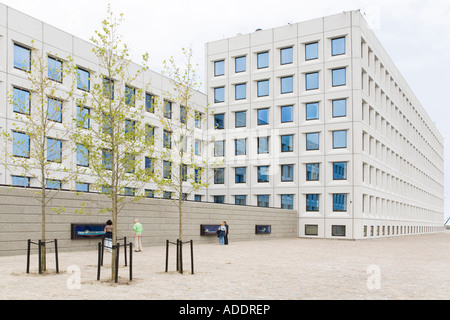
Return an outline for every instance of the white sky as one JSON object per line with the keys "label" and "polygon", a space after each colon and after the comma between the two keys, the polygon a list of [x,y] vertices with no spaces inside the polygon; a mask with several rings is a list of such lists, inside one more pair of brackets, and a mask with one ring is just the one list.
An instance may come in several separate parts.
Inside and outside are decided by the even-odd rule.
{"label": "white sky", "polygon": [[[183,47],[192,47],[196,61],[199,66],[200,75],[204,75],[205,43],[234,36],[238,33],[244,34],[253,32],[258,28],[267,29],[351,10],[359,9],[366,14],[366,19],[384,47],[444,137],[446,150],[450,150],[450,102],[444,96],[450,89],[450,0],[264,0],[98,0],[0,0],[0,2],[81,38],[87,40],[93,35],[93,31],[100,29],[100,22],[105,17],[107,5],[111,4],[114,14],[125,13],[121,32],[125,40],[131,47],[134,61],[139,63],[141,54],[149,51],[151,68],[157,72],[161,72],[163,60],[173,56],[177,59]],[[445,158],[446,216],[450,217],[450,157],[447,151]]]}

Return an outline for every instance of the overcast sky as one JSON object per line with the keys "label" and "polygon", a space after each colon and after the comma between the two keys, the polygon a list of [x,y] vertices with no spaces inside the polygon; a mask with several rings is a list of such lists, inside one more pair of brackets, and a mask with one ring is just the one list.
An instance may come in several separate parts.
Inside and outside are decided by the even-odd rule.
{"label": "overcast sky", "polygon": [[[450,0],[444,0],[253,0],[96,0],[0,0],[3,3],[83,39],[89,40],[95,30],[100,29],[100,22],[105,16],[107,6],[110,2],[114,13],[123,13],[125,17],[121,32],[132,50],[133,60],[139,64],[141,55],[145,52],[149,52],[151,60],[150,66],[155,71],[160,72],[162,68],[162,61],[172,56],[178,58],[182,47],[192,47],[201,75],[204,75],[205,43],[234,36],[238,33],[244,34],[253,32],[258,28],[267,29],[351,10],[361,9],[367,21],[394,62],[444,137],[446,150],[450,150],[450,106],[448,95],[450,88]],[[450,157],[447,151],[445,158],[446,184],[446,216],[450,216],[450,177]]]}

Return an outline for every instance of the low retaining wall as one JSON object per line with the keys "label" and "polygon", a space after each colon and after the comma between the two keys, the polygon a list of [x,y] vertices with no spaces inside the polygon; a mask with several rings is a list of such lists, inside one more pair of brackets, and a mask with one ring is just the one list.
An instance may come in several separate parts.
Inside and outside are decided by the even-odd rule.
{"label": "low retaining wall", "polygon": [[[218,243],[217,236],[201,236],[201,225],[217,225],[226,220],[230,227],[230,241],[241,241],[264,240],[286,238],[294,238],[298,236],[297,221],[297,212],[288,210],[206,203],[186,202],[184,208],[183,231],[183,241],[192,240],[196,243]],[[99,239],[71,240],[71,224],[104,224],[112,217],[108,213],[99,213],[99,209],[110,207],[109,199],[103,195],[95,194],[79,194],[67,191],[61,191],[56,194],[47,207],[46,222],[46,240],[58,239],[58,246],[60,251],[75,251],[96,250]],[[40,202],[35,199],[37,190],[20,188],[0,187],[0,256],[26,254],[27,240],[38,241],[41,236],[41,223]],[[171,200],[153,199],[144,199],[140,201],[128,203],[118,216],[118,238],[128,237],[129,241],[133,241],[133,230],[134,219],[138,218],[144,227],[143,246],[157,246],[164,245],[166,240],[174,241],[178,238],[179,224],[178,208]],[[271,234],[256,234],[255,229],[256,225],[271,225]],[[64,208],[64,212],[59,214],[52,208]],[[86,213],[82,214],[76,213],[82,206]]]}

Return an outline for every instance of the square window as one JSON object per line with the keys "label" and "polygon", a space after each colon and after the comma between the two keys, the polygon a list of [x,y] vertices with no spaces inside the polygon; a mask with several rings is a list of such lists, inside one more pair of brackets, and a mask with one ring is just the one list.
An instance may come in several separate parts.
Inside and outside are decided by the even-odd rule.
{"label": "square window", "polygon": [[18,157],[29,158],[30,156],[30,138],[27,134],[13,131],[13,156]]}
{"label": "square window", "polygon": [[306,197],[306,211],[318,212],[319,210],[319,194],[307,194]]}
{"label": "square window", "polygon": [[293,152],[294,150],[294,135],[283,135],[285,136],[281,136],[281,152]]}
{"label": "square window", "polygon": [[319,133],[307,133],[306,136],[306,150],[319,150]]}
{"label": "square window", "polygon": [[281,208],[287,210],[293,210],[294,208],[294,195],[281,195]]}
{"label": "square window", "polygon": [[246,127],[246,116],[247,112],[246,111],[242,111],[240,112],[236,112],[235,115],[235,127],[238,128],[242,127]]}
{"label": "square window", "polygon": [[77,144],[77,148],[76,155],[77,166],[89,167],[89,151],[87,147],[81,144]]}
{"label": "square window", "polygon": [[290,182],[294,181],[294,165],[292,164],[288,165],[282,165],[281,168],[281,181],[284,182]]}
{"label": "square window", "polygon": [[333,194],[333,211],[336,212],[346,212],[347,210],[347,194]]}
{"label": "square window", "polygon": [[124,190],[124,195],[127,196],[135,196],[135,189],[133,188],[125,187]]}
{"label": "square window", "polygon": [[257,206],[260,207],[269,207],[269,203],[270,197],[269,195],[258,195],[257,198]]}
{"label": "square window", "polygon": [[345,99],[338,99],[340,100],[335,100],[332,102],[333,106],[333,117],[345,117],[347,112],[347,100]]}
{"label": "square window", "polygon": [[29,91],[24,90],[16,88],[14,88],[13,91],[13,110],[14,112],[23,114],[30,115],[31,101],[30,96],[31,96]]}
{"label": "square window", "polygon": [[214,203],[219,204],[221,204],[225,203],[225,197],[224,195],[220,195],[218,196],[214,196]]}
{"label": "square window", "polygon": [[85,193],[89,192],[89,185],[90,184],[86,183],[77,182],[76,185],[76,192],[85,192]]}
{"label": "square window", "polygon": [[201,140],[195,140],[195,155],[200,156],[201,156],[202,152],[202,144]]}
{"label": "square window", "polygon": [[246,83],[242,83],[244,84],[236,84],[235,87],[235,100],[241,100],[246,99]]}
{"label": "square window", "polygon": [[171,179],[172,167],[172,163],[164,160],[163,163],[163,178],[166,179]]}
{"label": "square window", "polygon": [[293,106],[285,106],[281,107],[281,121],[282,123],[293,122]]}
{"label": "square window", "polygon": [[257,82],[257,93],[258,97],[270,96],[269,95],[269,80],[263,80]]}
{"label": "square window", "polygon": [[235,142],[235,155],[246,155],[246,139],[236,139]]}
{"label": "square window", "polygon": [[319,181],[320,175],[320,164],[318,163],[308,163],[310,164],[306,164],[306,180],[309,181]]}
{"label": "square window", "polygon": [[214,184],[224,184],[225,182],[225,168],[219,168],[214,170]]}
{"label": "square window", "polygon": [[214,64],[214,75],[217,76],[221,76],[225,74],[225,61],[223,60],[219,61],[216,61]]}
{"label": "square window", "polygon": [[247,196],[245,195],[236,195],[235,198],[235,205],[240,205],[245,206],[247,203]]}
{"label": "square window", "polygon": [[257,67],[258,69],[267,68],[269,67],[269,52],[263,52],[258,54],[257,55]]}
{"label": "square window", "polygon": [[135,88],[131,87],[127,85],[125,87],[125,103],[130,106],[135,106],[135,98],[136,92]]}
{"label": "square window", "polygon": [[195,195],[194,201],[197,202],[202,202],[202,196],[200,195]]}
{"label": "square window", "polygon": [[269,152],[269,143],[270,137],[258,137],[257,140],[257,153],[260,154],[268,154]]}
{"label": "square window", "polygon": [[172,133],[170,131],[164,130],[163,137],[163,144],[164,148],[171,149],[172,147],[172,143],[171,145],[172,139]]}
{"label": "square window", "polygon": [[214,156],[217,157],[224,157],[225,147],[225,141],[215,141],[214,144]]}
{"label": "square window", "polygon": [[280,64],[282,65],[289,64],[293,63],[293,47],[288,47],[290,48],[285,48],[280,50],[280,60],[281,58]]}
{"label": "square window", "polygon": [[145,103],[146,107],[146,111],[150,113],[154,113],[156,102],[157,97],[154,95],[146,93]]}
{"label": "square window", "polygon": [[261,109],[257,110],[257,124],[260,125],[265,125],[269,124],[269,109],[267,108],[263,109]]}
{"label": "square window", "polygon": [[346,47],[345,37],[342,37],[338,38],[332,39],[332,56],[341,55],[346,53],[346,50],[345,45]]}
{"label": "square window", "polygon": [[237,167],[239,168],[235,168],[235,183],[246,183],[246,174],[247,168],[245,167]]}
{"label": "square window", "polygon": [[334,163],[333,164],[333,180],[347,180],[347,162],[336,162]]}
{"label": "square window", "polygon": [[305,225],[305,236],[317,236],[318,234],[318,225]]}
{"label": "square window", "polygon": [[214,102],[216,103],[220,103],[225,101],[225,87],[219,87],[214,89]]}
{"label": "square window", "polygon": [[114,100],[114,89],[115,91],[114,84],[114,80],[110,79],[105,77],[103,80],[103,94],[107,97],[112,100]]}
{"label": "square window", "polygon": [[259,166],[258,168],[257,166],[258,182],[259,183],[268,183],[269,181],[269,166]]}
{"label": "square window", "polygon": [[18,176],[11,176],[12,180],[12,186],[17,187],[30,187],[30,178],[26,177]]}
{"label": "square window", "polygon": [[85,107],[79,106],[77,106],[77,126],[80,128],[89,129],[90,127],[90,109]]}
{"label": "square window", "polygon": [[165,191],[163,192],[163,196],[162,198],[166,200],[171,200],[172,198],[172,192]]}
{"label": "square window", "polygon": [[344,225],[333,225],[332,228],[332,236],[340,236],[345,237],[346,235],[346,226]]}
{"label": "square window", "polygon": [[77,68],[77,89],[79,89],[85,91],[89,91],[90,89],[90,73],[87,71],[83,69],[79,68]]}
{"label": "square window", "polygon": [[48,99],[47,119],[53,121],[57,122],[62,123],[62,102],[63,101],[55,99],[49,98]]}
{"label": "square window", "polygon": [[306,120],[315,120],[319,119],[319,103],[317,102],[315,103],[310,103],[306,104]]}
{"label": "square window", "polygon": [[59,140],[54,139],[50,138],[47,138],[47,161],[52,162],[56,162],[60,163],[62,160],[62,142]]}
{"label": "square window", "polygon": [[31,71],[31,50],[17,44],[14,44],[14,68],[29,72]]}
{"label": "square window", "polygon": [[196,128],[201,129],[202,119],[202,113],[201,113],[197,111],[195,111],[195,126]]}
{"label": "square window", "polygon": [[305,45],[305,59],[306,61],[311,60],[318,59],[318,42],[313,42],[315,43],[310,43]]}
{"label": "square window", "polygon": [[50,57],[48,57],[48,78],[57,82],[62,83],[63,77],[63,63],[61,60]]}
{"label": "square window", "polygon": [[225,114],[218,114],[214,115],[214,127],[216,130],[220,130],[224,129],[224,126]]}
{"label": "square window", "polygon": [[293,91],[293,76],[287,76],[289,77],[285,77],[281,78],[281,94],[290,93],[294,92]]}
{"label": "square window", "polygon": [[236,57],[235,60],[235,71],[236,73],[245,72],[246,70],[246,56],[241,56],[243,57]]}
{"label": "square window", "polygon": [[314,73],[309,73],[305,75],[306,83],[306,90],[312,90],[319,89],[319,73],[317,72],[312,72]]}
{"label": "square window", "polygon": [[346,85],[346,68],[338,68],[340,69],[336,69],[332,70],[332,85],[333,87]]}
{"label": "square window", "polygon": [[172,119],[172,102],[167,100],[165,100],[164,117],[168,119]]}
{"label": "square window", "polygon": [[62,186],[62,182],[58,180],[54,180],[48,179],[46,181],[46,189],[55,190],[61,190]]}
{"label": "square window", "polygon": [[102,151],[102,164],[105,170],[112,170],[112,154],[110,150],[105,150],[107,149],[103,150]]}
{"label": "square window", "polygon": [[348,147],[347,146],[347,131],[343,130],[344,131],[334,131],[333,134],[333,149],[344,148]]}

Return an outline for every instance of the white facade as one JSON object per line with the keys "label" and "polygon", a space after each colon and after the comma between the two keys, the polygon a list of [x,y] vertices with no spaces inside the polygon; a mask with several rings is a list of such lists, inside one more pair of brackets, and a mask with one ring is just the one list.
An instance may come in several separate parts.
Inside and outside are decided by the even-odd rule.
{"label": "white facade", "polygon": [[[226,142],[224,159],[225,183],[213,185],[209,190],[210,200],[216,195],[224,195],[226,203],[235,203],[236,195],[246,195],[248,205],[258,205],[258,195],[269,195],[269,206],[281,207],[283,195],[293,197],[293,209],[299,211],[299,236],[356,239],[428,232],[442,230],[444,204],[443,165],[443,139],[438,131],[360,14],[355,11],[271,29],[208,43],[206,47],[208,101],[216,114],[224,114],[225,130],[215,130],[222,133]],[[308,133],[318,133],[319,149],[307,150],[307,137]],[[269,182],[258,182],[258,166],[269,166]],[[247,139],[245,155],[236,155],[235,139]],[[292,121],[282,121],[281,109],[285,106],[293,106]],[[236,183],[236,167],[246,167],[246,183]],[[269,150],[258,150],[258,137],[270,136]],[[293,165],[293,172],[285,182],[281,182],[283,164]],[[282,136],[293,135],[293,143],[287,148],[281,145]],[[334,173],[334,165],[342,169],[341,163],[346,163],[346,174]],[[257,87],[265,80],[269,81],[268,94]],[[260,121],[258,114],[259,109],[268,109],[268,116]],[[263,59],[258,66],[259,53],[268,53],[268,65]],[[242,112],[246,113],[245,126],[237,125],[235,119],[242,120]],[[286,87],[282,88],[282,78],[292,77],[292,88],[289,78]],[[214,115],[209,122],[210,129],[216,125]],[[318,76],[318,88],[309,77]],[[240,92],[241,84],[245,84],[245,94]],[[245,57],[245,72],[240,66]],[[318,163],[319,177],[315,176]]]}
{"label": "white facade", "polygon": [[[200,111],[208,105],[213,111],[190,140],[189,145],[193,145],[195,140],[206,140],[208,133],[219,146],[223,140],[223,150],[203,149],[203,153],[224,161],[208,189],[197,193],[203,201],[263,205],[297,210],[299,217],[299,237],[362,239],[376,237],[442,231],[444,204],[443,139],[419,102],[359,13],[355,11],[243,35],[206,44],[207,94],[195,92],[194,104]],[[70,56],[76,65],[93,73],[101,72],[91,44],[8,7],[0,4],[0,130],[12,130],[17,119],[7,96],[15,88],[30,89],[30,84],[24,71],[14,67],[14,44],[29,48],[35,47],[46,54],[63,60]],[[150,80],[152,86],[148,93],[164,98],[166,92],[173,92],[169,79],[149,70],[142,81],[130,84],[138,88]],[[144,122],[154,125],[158,151],[163,147],[161,126],[155,114],[147,113]],[[77,107],[74,99],[63,100],[64,122],[75,116]],[[0,184],[11,185],[12,172],[0,167]],[[77,161],[71,145],[63,142],[63,151],[69,154],[73,167]],[[61,93],[68,91],[73,78],[68,77],[58,86]],[[173,119],[180,119],[180,106],[173,105]],[[217,128],[217,115],[223,115],[223,129]],[[55,164],[55,179],[64,175]],[[74,189],[74,181],[64,184],[63,189]],[[150,184],[145,189],[156,190],[156,185]],[[258,66],[258,53],[268,53],[263,55]],[[236,179],[236,167],[242,175]],[[94,179],[87,175],[84,180]],[[132,63],[131,68],[140,67]],[[194,193],[188,199],[194,200]]]}
{"label": "white facade", "polygon": [[[101,74],[98,58],[93,51],[92,44],[62,31],[56,28],[6,6],[0,4],[0,131],[7,131],[20,130],[20,126],[26,126],[26,120],[21,123],[13,109],[13,104],[9,103],[8,96],[12,95],[14,88],[18,88],[31,92],[31,101],[35,97],[27,72],[14,66],[15,50],[16,45],[31,51],[32,58],[36,59],[38,54],[47,57],[55,57],[62,62],[63,68],[69,66],[69,56],[77,67],[90,72],[91,78],[90,88],[94,86],[95,74]],[[76,88],[74,98],[66,98],[63,92],[69,92],[76,76],[72,74],[68,76],[64,75],[61,83],[53,83],[57,88],[55,98],[62,100],[62,121],[54,126],[54,137],[58,136],[58,130],[64,131],[66,126],[73,126],[73,120],[77,115],[77,101],[86,91]],[[115,91],[124,90],[126,84],[136,88],[143,88],[146,84],[150,83],[147,93],[157,97],[161,101],[175,95],[173,86],[169,78],[152,71],[147,71],[132,83],[126,83],[115,82]],[[62,180],[62,189],[75,190],[76,181],[64,181],[65,174],[61,171],[63,167],[72,168],[76,166],[76,155],[74,151],[74,145],[67,140],[62,140],[62,147],[63,158],[66,163],[54,164],[54,171],[51,178],[57,180]],[[163,147],[163,126],[155,113],[146,112],[144,122],[154,127],[155,137],[155,154],[160,153]],[[0,184],[7,185],[12,185],[12,175],[22,176],[21,170],[3,166],[0,169]],[[207,104],[206,96],[202,92],[194,91],[190,107],[196,110],[203,111]],[[187,144],[192,147],[196,139],[201,141],[207,139],[206,119],[203,119],[200,127],[195,129],[195,136],[188,138]],[[179,122],[180,116],[180,106],[172,102],[172,119]],[[78,179],[91,185],[95,180],[88,170],[84,175]],[[141,67],[137,64],[132,63],[128,66],[130,75],[136,73]],[[146,190],[157,191],[157,185],[150,182],[142,191]],[[38,187],[36,179],[30,178],[30,187]],[[206,190],[198,193],[206,199]],[[145,105],[145,98],[135,104]],[[89,101],[84,107],[91,108]],[[9,145],[10,151],[13,146]],[[89,190],[95,192],[100,190]]]}

